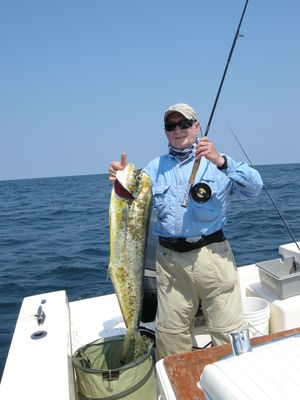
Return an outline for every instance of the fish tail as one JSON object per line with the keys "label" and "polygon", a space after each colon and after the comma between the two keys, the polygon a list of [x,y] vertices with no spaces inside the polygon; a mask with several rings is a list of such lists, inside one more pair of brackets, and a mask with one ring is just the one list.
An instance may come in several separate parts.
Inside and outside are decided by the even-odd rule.
{"label": "fish tail", "polygon": [[124,339],[120,360],[123,365],[132,361],[137,358],[146,353],[147,349],[146,343],[138,330],[134,328],[133,328],[129,330],[128,330],[126,335]]}

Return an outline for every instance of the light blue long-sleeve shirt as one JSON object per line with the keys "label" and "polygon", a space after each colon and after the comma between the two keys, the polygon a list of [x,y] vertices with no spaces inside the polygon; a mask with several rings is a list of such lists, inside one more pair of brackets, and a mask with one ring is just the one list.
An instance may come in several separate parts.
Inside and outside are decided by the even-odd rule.
{"label": "light blue long-sleeve shirt", "polygon": [[153,195],[153,210],[157,217],[153,230],[153,234],[168,237],[180,237],[191,238],[211,234],[224,227],[226,223],[226,211],[230,197],[235,195],[235,198],[244,199],[256,197],[260,194],[263,184],[260,174],[254,169],[248,166],[245,162],[237,163],[227,155],[227,169],[219,170],[213,163],[202,157],[196,177],[195,184],[200,181],[209,185],[211,190],[211,197],[206,203],[197,203],[190,196],[187,208],[182,207],[181,204],[186,192],[194,161],[194,155],[182,162],[176,157],[166,154],[151,161],[144,170],[150,177]]}

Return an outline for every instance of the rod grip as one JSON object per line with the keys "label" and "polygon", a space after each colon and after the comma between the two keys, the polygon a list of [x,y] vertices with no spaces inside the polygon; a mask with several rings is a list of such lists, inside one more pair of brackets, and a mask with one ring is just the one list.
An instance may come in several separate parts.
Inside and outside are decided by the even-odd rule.
{"label": "rod grip", "polygon": [[192,186],[194,183],[198,169],[200,164],[200,160],[195,160],[193,166],[193,167],[189,180],[189,184]]}

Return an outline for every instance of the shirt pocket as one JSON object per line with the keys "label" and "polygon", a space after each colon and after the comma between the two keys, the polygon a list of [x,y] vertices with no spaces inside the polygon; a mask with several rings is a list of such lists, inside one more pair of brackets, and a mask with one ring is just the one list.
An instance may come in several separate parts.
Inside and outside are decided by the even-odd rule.
{"label": "shirt pocket", "polygon": [[152,187],[153,199],[153,209],[158,218],[162,219],[168,212],[169,203],[168,199],[167,199],[170,186],[171,185],[159,185]]}
{"label": "shirt pocket", "polygon": [[217,219],[219,215],[220,205],[217,199],[216,192],[216,181],[212,179],[202,179],[201,182],[206,184],[210,187],[211,191],[211,195],[210,199],[203,203],[199,203],[195,201],[191,198],[191,211],[192,217],[195,221],[204,222],[209,222],[213,221]]}

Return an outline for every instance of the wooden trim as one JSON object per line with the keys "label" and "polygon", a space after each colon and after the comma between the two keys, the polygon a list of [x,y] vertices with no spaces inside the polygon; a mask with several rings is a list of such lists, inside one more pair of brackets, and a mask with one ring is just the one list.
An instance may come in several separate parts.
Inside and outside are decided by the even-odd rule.
{"label": "wooden trim", "polygon": [[[214,362],[233,352],[230,344],[226,344],[209,348],[166,357],[164,360],[164,366],[176,396],[177,400],[205,400],[205,397],[202,391],[196,385],[205,366]],[[251,339],[252,346],[258,345],[264,343],[295,334],[300,332],[300,327],[293,329]]]}

